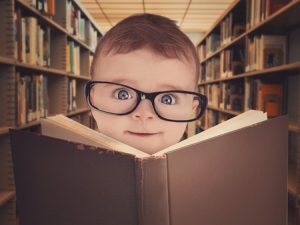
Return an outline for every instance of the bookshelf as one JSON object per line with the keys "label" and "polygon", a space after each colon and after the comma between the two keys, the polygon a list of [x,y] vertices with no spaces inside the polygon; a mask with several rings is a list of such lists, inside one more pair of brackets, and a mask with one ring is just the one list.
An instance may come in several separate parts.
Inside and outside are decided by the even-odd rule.
{"label": "bookshelf", "polygon": [[[211,102],[204,117],[195,123],[198,128],[205,129],[249,109],[258,109],[266,111],[274,117],[281,115],[287,115],[289,119],[289,148],[287,152],[289,159],[288,189],[289,195],[289,225],[300,224],[300,134],[300,57],[299,50],[300,44],[300,0],[281,0],[277,1],[267,0],[236,0],[230,6],[203,37],[197,46],[201,67],[200,71],[199,92],[206,94]],[[237,93],[231,88],[235,83],[242,91]]]}
{"label": "bookshelf", "polygon": [[[83,97],[84,85],[90,78],[90,66],[96,45],[102,36],[101,30],[97,26],[95,22],[82,6],[78,0],[0,0],[0,13],[1,17],[0,24],[0,100],[3,104],[0,108],[0,224],[11,225],[17,224],[15,190],[9,134],[9,129],[12,128],[40,132],[40,118],[57,114],[63,114],[87,126],[95,128],[95,124]],[[76,47],[76,57],[73,49],[66,50],[69,42]],[[68,70],[72,66],[77,70]],[[68,107],[71,100],[73,107]]]}

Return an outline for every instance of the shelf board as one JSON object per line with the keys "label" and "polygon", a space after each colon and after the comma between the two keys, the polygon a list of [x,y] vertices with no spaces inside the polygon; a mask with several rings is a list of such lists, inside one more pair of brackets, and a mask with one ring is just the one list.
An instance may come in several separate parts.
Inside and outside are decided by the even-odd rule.
{"label": "shelf board", "polygon": [[[15,128],[16,129],[20,130],[29,128],[33,127],[38,126],[41,124],[40,120],[37,120],[33,121],[23,125],[21,125]],[[81,108],[83,109],[79,109],[72,112],[66,113],[60,113],[63,114],[66,116],[72,116],[87,112],[91,109],[88,108]],[[52,116],[51,114],[50,116]]]}
{"label": "shelf board", "polygon": [[289,131],[296,133],[300,133],[300,127],[299,122],[297,122],[292,120],[290,121],[289,122],[288,127]]}
{"label": "shelf board", "polygon": [[289,71],[296,71],[300,70],[300,62],[294,62],[296,63],[292,63],[274,67],[260,70],[255,71],[247,72],[240,74],[234,75],[230,77],[226,78],[217,79],[205,82],[203,82],[199,84],[200,86],[203,85],[221,82],[224,81],[228,81],[236,79],[241,79],[246,77],[250,77],[262,75],[268,75],[272,74],[273,76],[276,72],[276,74]]}
{"label": "shelf board", "polygon": [[56,74],[60,75],[67,76],[67,72],[64,71],[59,69],[50,68],[37,65],[25,63],[20,62],[16,62],[15,65],[20,68],[23,68],[37,71],[44,72],[51,74]]}
{"label": "shelf board", "polygon": [[68,33],[67,29],[65,32],[68,37],[72,39],[72,41],[74,41],[79,45],[89,51],[94,54],[95,51],[90,48],[90,46],[89,46],[85,43],[82,41],[78,39],[76,39],[78,38],[72,35],[73,34]]}
{"label": "shelf board", "polygon": [[68,73],[68,77],[79,79],[84,80],[88,80],[86,81],[91,80],[91,77],[86,76],[82,75],[77,75],[70,73]]}
{"label": "shelf board", "polygon": [[1,127],[0,130],[0,135],[4,135],[9,133],[9,131],[10,127]]}
{"label": "shelf board", "polygon": [[84,109],[79,109],[72,112],[70,112],[64,115],[68,116],[72,116],[87,112],[91,109],[87,108],[82,108]]}
{"label": "shelf board", "polygon": [[221,109],[217,107],[211,106],[207,106],[207,108],[213,110],[228,114],[236,116],[240,114],[241,113],[243,112],[241,112],[233,111]]}
{"label": "shelf board", "polygon": [[6,192],[0,192],[0,207],[4,206],[4,205],[15,197],[15,192],[13,191],[10,191]]}
{"label": "shelf board", "polygon": [[16,62],[15,65],[20,68],[28,69],[33,70],[50,74],[55,74],[63,76],[65,76],[78,79],[85,80],[90,80],[91,78],[87,76],[81,75],[77,75],[67,72],[63,70],[50,68],[37,65],[29,64],[28,63]]}
{"label": "shelf board", "polygon": [[5,64],[14,65],[15,61],[15,59],[13,58],[6,57],[0,56],[0,64]]}

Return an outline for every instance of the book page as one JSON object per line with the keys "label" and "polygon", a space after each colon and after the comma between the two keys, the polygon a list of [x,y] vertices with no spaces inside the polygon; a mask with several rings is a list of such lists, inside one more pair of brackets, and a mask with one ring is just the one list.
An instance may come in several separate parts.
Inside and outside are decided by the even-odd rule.
{"label": "book page", "polygon": [[45,119],[41,119],[42,131],[43,135],[45,135],[57,138],[84,144],[108,149],[125,153],[133,155],[140,158],[146,157],[150,156],[150,155],[134,148],[118,141],[99,132],[89,128],[63,115],[57,115],[55,116],[48,117]]}
{"label": "book page", "polygon": [[249,110],[239,115],[221,123],[200,133],[180,142],[162,150],[152,155],[155,156],[161,156],[166,153],[175,150],[209,139],[223,134],[249,126],[267,120],[267,114],[260,111],[253,110]]}

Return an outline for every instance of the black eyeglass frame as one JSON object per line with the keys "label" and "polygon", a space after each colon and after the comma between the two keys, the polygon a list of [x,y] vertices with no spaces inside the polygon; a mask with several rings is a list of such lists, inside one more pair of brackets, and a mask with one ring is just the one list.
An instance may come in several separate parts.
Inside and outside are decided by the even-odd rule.
{"label": "black eyeglass frame", "polygon": [[[199,93],[195,92],[180,90],[170,90],[155,92],[144,92],[136,89],[127,85],[117,83],[113,82],[103,81],[97,81],[91,80],[86,83],[84,92],[86,100],[90,108],[92,108],[98,111],[110,114],[117,115],[127,115],[131,113],[137,108],[141,101],[141,100],[146,99],[150,100],[152,104],[152,106],[156,114],[160,119],[173,122],[189,122],[194,121],[200,118],[204,113],[207,106],[207,98],[206,96]],[[101,83],[112,84],[122,86],[131,89],[136,92],[137,96],[137,98],[136,105],[129,111],[125,113],[114,113],[102,110],[101,110],[92,104],[90,100],[90,91],[94,84],[98,84],[96,83]],[[201,106],[201,110],[198,116],[193,119],[187,120],[174,120],[166,118],[165,118],[158,113],[155,106],[154,100],[157,95],[165,93],[173,93],[171,92],[182,93],[191,94],[195,95],[199,97],[199,101]]]}

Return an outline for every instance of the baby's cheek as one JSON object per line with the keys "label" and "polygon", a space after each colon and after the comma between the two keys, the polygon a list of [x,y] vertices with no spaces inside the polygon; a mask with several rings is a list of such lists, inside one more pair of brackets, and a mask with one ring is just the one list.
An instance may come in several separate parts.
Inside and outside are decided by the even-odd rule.
{"label": "baby's cheek", "polygon": [[169,126],[165,128],[165,136],[169,146],[179,142],[181,139],[185,131],[187,124],[188,123],[176,123],[172,122]]}

